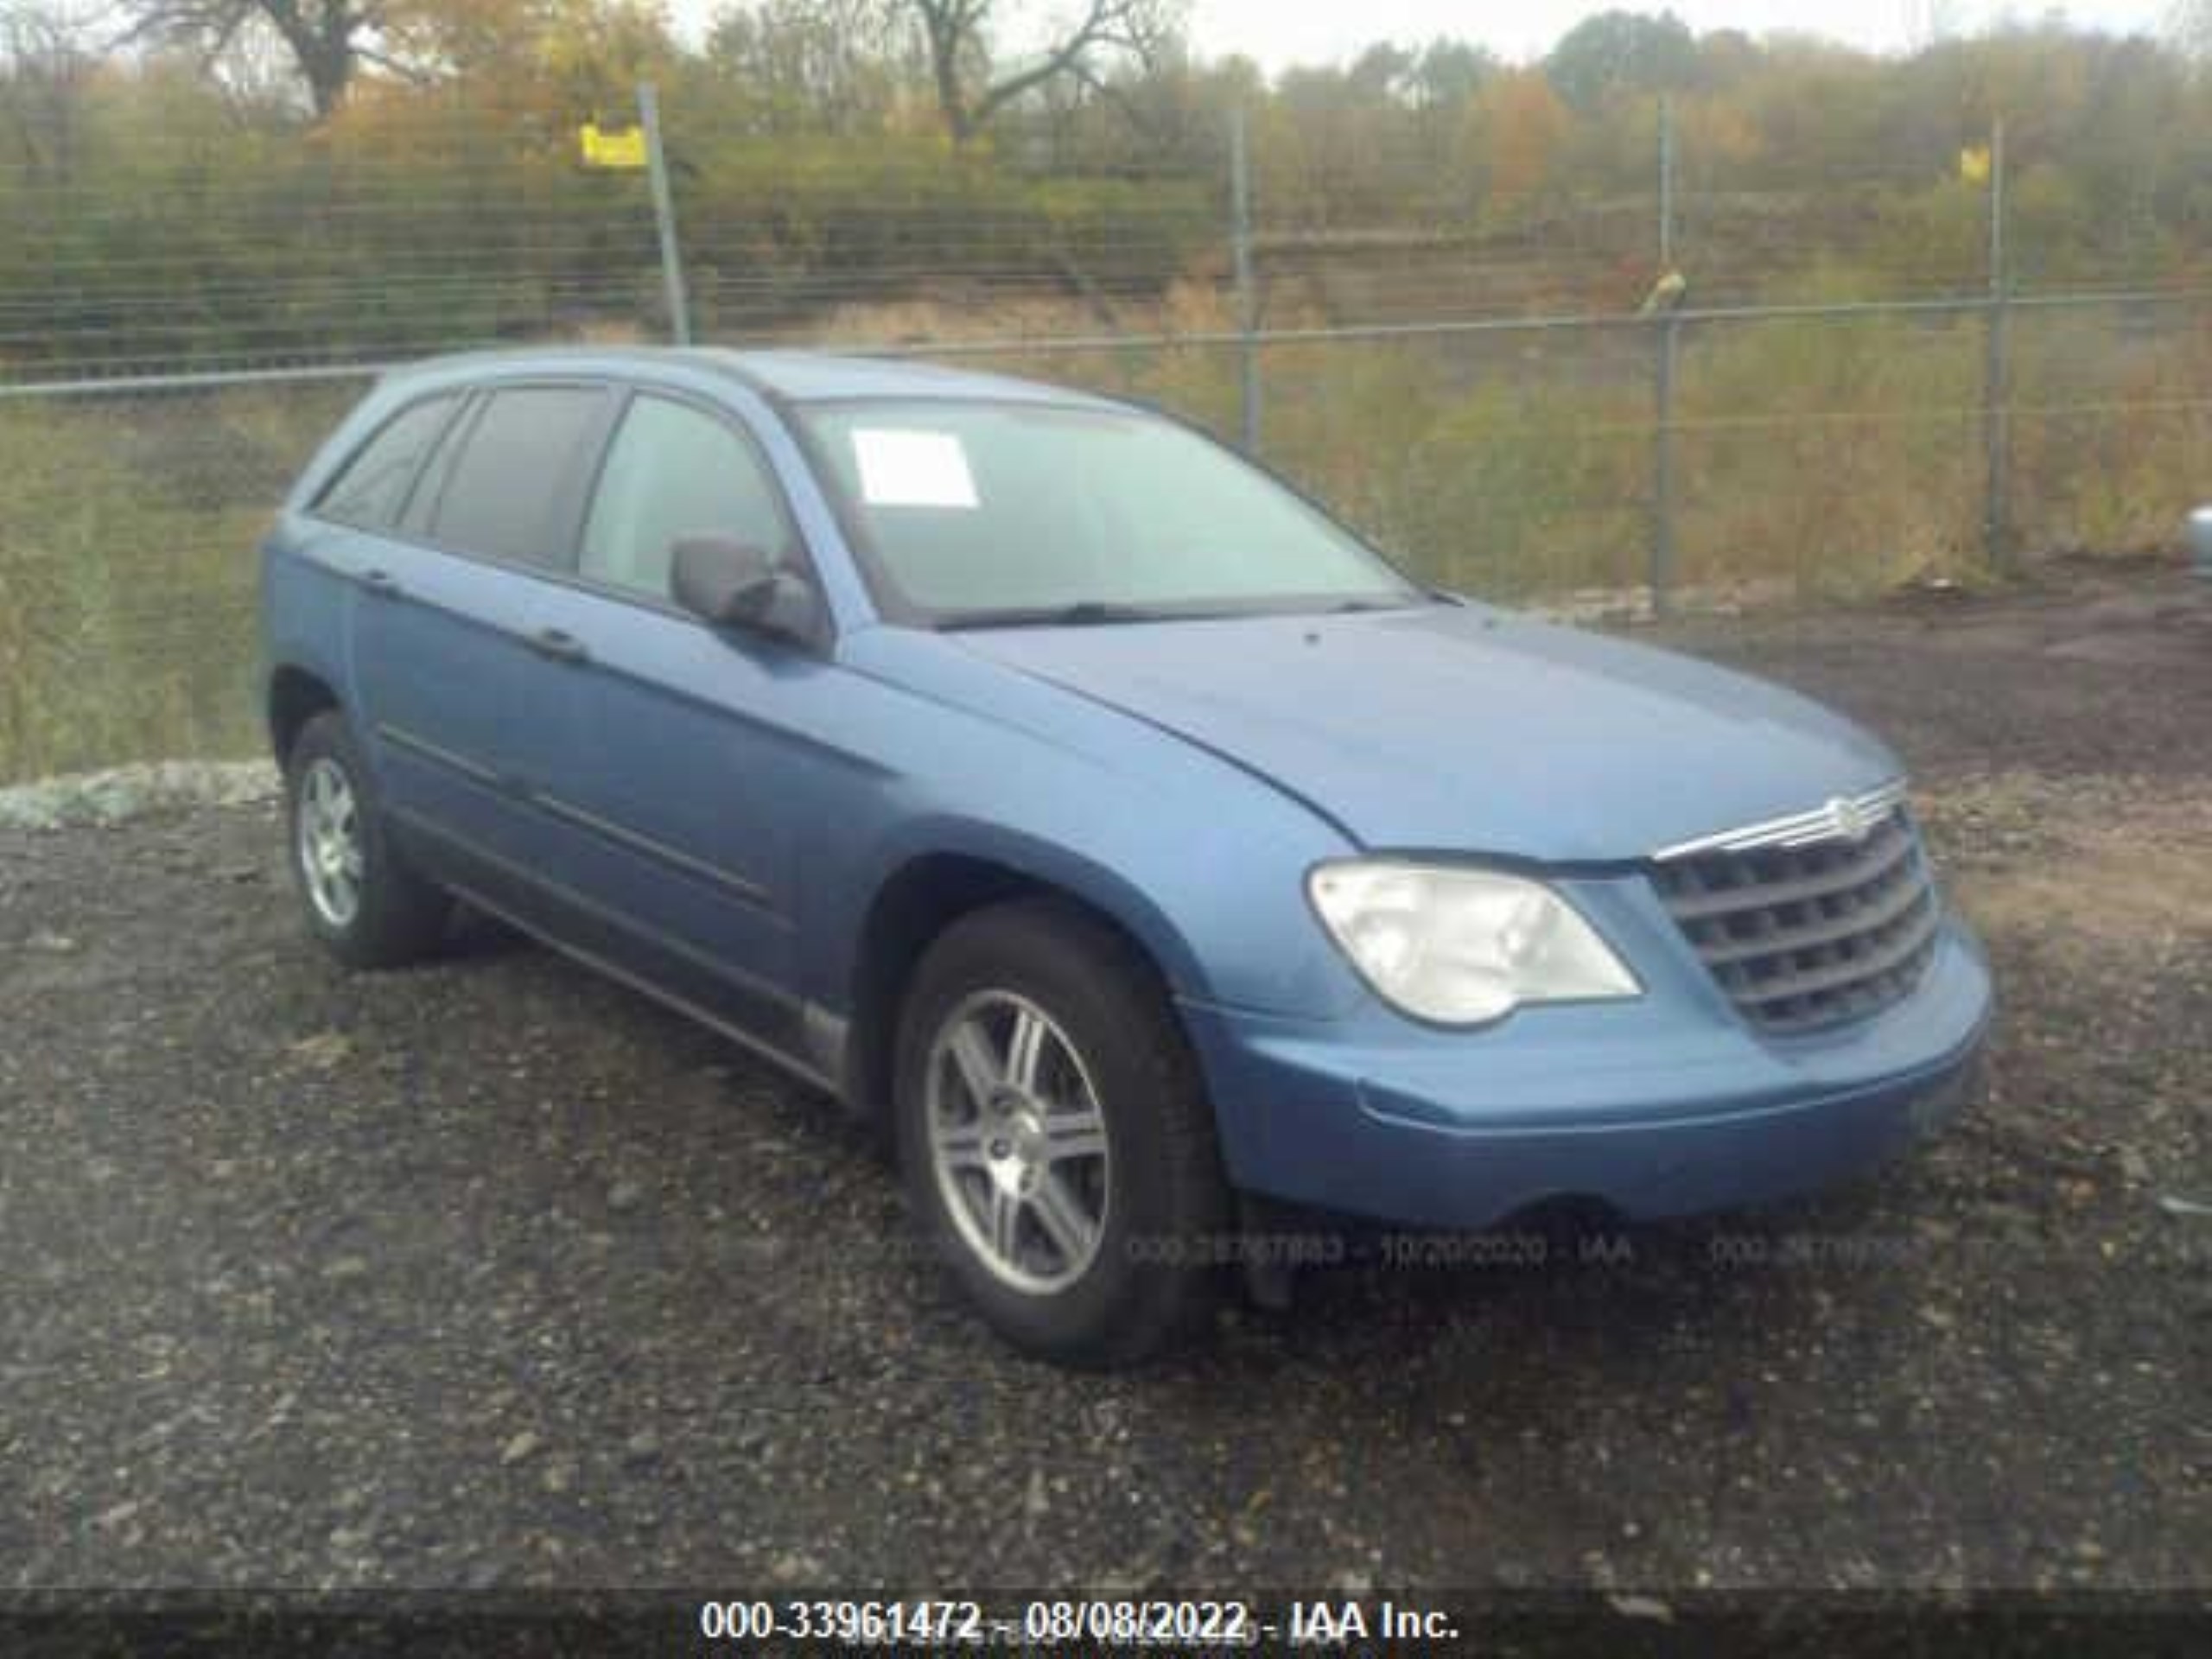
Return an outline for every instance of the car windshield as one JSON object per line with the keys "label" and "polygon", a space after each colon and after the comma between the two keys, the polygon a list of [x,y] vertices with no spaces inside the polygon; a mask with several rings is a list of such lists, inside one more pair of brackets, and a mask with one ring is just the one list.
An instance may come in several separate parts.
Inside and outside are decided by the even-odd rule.
{"label": "car windshield", "polygon": [[1300,498],[1219,444],[1170,421],[1135,411],[1032,404],[911,400],[821,403],[800,410],[817,457],[846,502],[873,573],[910,617],[945,627],[1049,620],[1095,624],[1171,617],[1416,606],[1427,599],[1377,555]]}

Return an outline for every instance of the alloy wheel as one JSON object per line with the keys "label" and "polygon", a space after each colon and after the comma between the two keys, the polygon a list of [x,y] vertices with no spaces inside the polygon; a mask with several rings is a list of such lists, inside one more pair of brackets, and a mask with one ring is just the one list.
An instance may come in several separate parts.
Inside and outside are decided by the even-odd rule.
{"label": "alloy wheel", "polygon": [[1079,1052],[1059,1025],[1037,1004],[1011,991],[991,989],[969,995],[945,1019],[930,1051],[925,1096],[929,1142],[938,1187],[961,1238],[996,1279],[1027,1294],[1052,1294],[1078,1281],[1094,1262],[1104,1237],[1109,1195],[1110,1139],[1099,1097]]}
{"label": "alloy wheel", "polygon": [[350,926],[359,912],[365,864],[359,808],[353,785],[343,767],[327,755],[311,760],[300,781],[296,815],[296,850],[310,902],[324,924],[341,931]]}

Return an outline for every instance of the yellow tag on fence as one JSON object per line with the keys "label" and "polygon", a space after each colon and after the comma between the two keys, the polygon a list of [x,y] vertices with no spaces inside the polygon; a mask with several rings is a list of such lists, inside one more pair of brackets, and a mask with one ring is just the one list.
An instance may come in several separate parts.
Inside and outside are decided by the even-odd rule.
{"label": "yellow tag on fence", "polygon": [[603,130],[595,123],[587,122],[579,128],[582,158],[587,167],[617,169],[642,169],[647,166],[645,133],[641,127]]}
{"label": "yellow tag on fence", "polygon": [[1987,146],[1966,148],[1960,152],[1959,162],[1960,175],[1965,181],[1974,184],[1985,184],[1989,181],[1992,168],[1992,153]]}

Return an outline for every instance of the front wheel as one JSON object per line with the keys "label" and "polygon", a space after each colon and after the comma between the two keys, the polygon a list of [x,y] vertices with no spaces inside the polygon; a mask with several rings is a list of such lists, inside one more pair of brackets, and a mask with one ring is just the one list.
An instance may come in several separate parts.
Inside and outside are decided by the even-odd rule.
{"label": "front wheel", "polygon": [[1016,1347],[1062,1363],[1100,1366],[1136,1363],[1195,1332],[1212,1306],[1230,1211],[1208,1107],[1188,1048],[1154,973],[1120,937],[1079,910],[1045,900],[994,906],[957,922],[924,957],[901,1017],[895,1102],[901,1162],[925,1235],[985,1319]]}

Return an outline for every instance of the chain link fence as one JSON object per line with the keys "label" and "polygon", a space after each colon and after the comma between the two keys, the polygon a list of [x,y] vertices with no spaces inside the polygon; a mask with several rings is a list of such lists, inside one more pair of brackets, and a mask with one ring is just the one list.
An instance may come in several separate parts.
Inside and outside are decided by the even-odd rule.
{"label": "chain link fence", "polygon": [[[1782,204],[1890,185],[1874,175],[1741,182],[1657,126],[1649,193],[1585,202],[1491,200],[1471,229],[1447,169],[1427,197],[1333,222],[1295,168],[1339,163],[1325,153],[1250,167],[1232,142],[1215,176],[1131,168],[1095,176],[1037,175],[931,151],[851,178],[676,108],[666,115],[672,214],[658,222],[645,179],[456,153],[432,195],[367,165],[290,157],[286,185],[223,219],[207,200],[0,181],[0,781],[136,759],[251,753],[255,543],[290,479],[381,366],[442,350],[526,341],[665,340],[680,302],[695,340],[926,355],[1075,384],[1164,404],[1250,447],[1433,580],[1484,595],[1602,613],[1826,601],[1923,581],[1973,584],[2050,552],[2159,546],[2212,478],[2212,274],[2164,249],[2119,245],[2057,270],[2008,224],[2001,143],[1986,181],[1930,174],[1924,237],[1837,211],[1816,245]],[[680,290],[660,263],[664,233],[680,247]]]}

